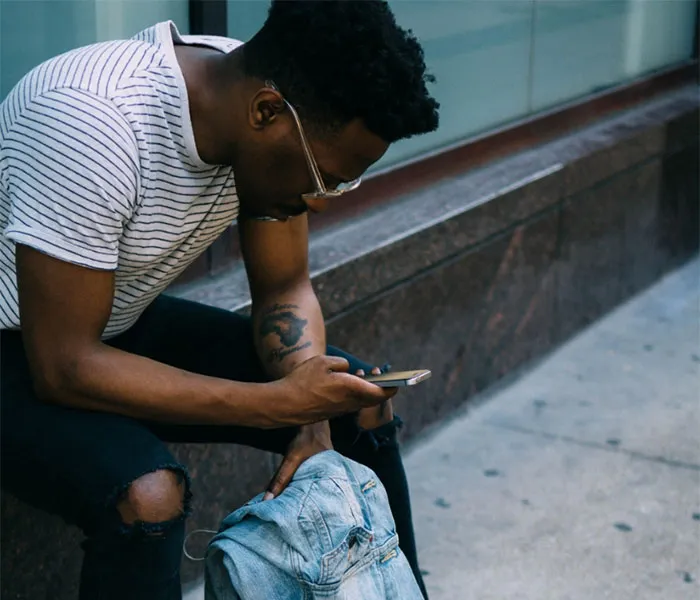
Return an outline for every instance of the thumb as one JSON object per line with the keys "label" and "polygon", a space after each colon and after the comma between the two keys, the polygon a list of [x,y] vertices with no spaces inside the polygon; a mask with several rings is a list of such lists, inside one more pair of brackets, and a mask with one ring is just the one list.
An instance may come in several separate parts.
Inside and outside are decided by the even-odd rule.
{"label": "thumb", "polygon": [[272,479],[263,498],[263,501],[269,500],[280,495],[290,482],[300,465],[303,461],[303,457],[292,454],[287,454],[283,460]]}
{"label": "thumb", "polygon": [[325,356],[324,358],[325,360],[324,365],[328,370],[336,372],[348,372],[350,367],[349,363],[345,358],[330,356]]}

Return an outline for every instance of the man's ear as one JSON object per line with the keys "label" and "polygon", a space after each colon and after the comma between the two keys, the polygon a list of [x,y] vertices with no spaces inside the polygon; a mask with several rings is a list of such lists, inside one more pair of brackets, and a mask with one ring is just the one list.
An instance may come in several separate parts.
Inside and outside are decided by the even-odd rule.
{"label": "man's ear", "polygon": [[257,91],[251,100],[249,110],[249,123],[255,129],[262,129],[274,123],[277,119],[278,115],[284,111],[285,105],[281,95],[275,90],[265,86]]}

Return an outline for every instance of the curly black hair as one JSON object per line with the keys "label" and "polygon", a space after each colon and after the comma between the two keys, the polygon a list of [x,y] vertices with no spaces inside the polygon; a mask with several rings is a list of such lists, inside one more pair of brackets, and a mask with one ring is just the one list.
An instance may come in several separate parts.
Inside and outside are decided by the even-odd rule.
{"label": "curly black hair", "polygon": [[286,98],[295,106],[302,118],[319,133],[333,131],[355,118],[360,117],[367,128],[388,143],[435,130],[438,125],[438,102],[430,96],[425,83],[434,82],[434,77],[426,72],[423,50],[413,33],[398,26],[388,4],[382,0],[319,0],[313,1],[273,0],[265,24],[243,48],[243,62],[246,75],[274,82]]}

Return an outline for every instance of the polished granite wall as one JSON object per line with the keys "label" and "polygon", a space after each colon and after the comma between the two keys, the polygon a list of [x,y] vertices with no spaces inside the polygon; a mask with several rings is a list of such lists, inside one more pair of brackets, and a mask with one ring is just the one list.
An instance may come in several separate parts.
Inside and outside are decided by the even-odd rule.
{"label": "polished granite wall", "polygon": [[[328,340],[378,364],[389,362],[396,368],[430,367],[434,374],[431,381],[401,395],[396,404],[406,423],[405,441],[450,413],[479,392],[552,349],[698,251],[698,88],[689,86],[549,143],[407,197],[315,238],[310,246],[313,281],[328,319]],[[80,557],[78,531],[3,495],[1,597],[30,600],[75,598]],[[188,528],[215,528],[222,516],[263,488],[273,471],[275,458],[244,447],[174,445],[175,454],[189,465],[194,480],[195,512]],[[181,296],[245,313],[249,300],[245,276],[239,264],[219,276],[173,290]],[[187,563],[184,578],[194,579],[201,565]]]}

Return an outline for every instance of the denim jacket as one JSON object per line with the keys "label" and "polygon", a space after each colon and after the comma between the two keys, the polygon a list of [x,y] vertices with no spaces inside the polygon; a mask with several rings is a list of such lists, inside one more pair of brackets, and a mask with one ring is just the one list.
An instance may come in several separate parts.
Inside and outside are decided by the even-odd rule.
{"label": "denim jacket", "polygon": [[332,451],[326,451],[312,457],[301,465],[287,489],[275,499],[262,502],[262,493],[225,518],[218,533],[209,544],[206,557],[205,600],[422,600],[422,596],[406,559],[398,547],[398,538],[384,487],[371,470]]}

